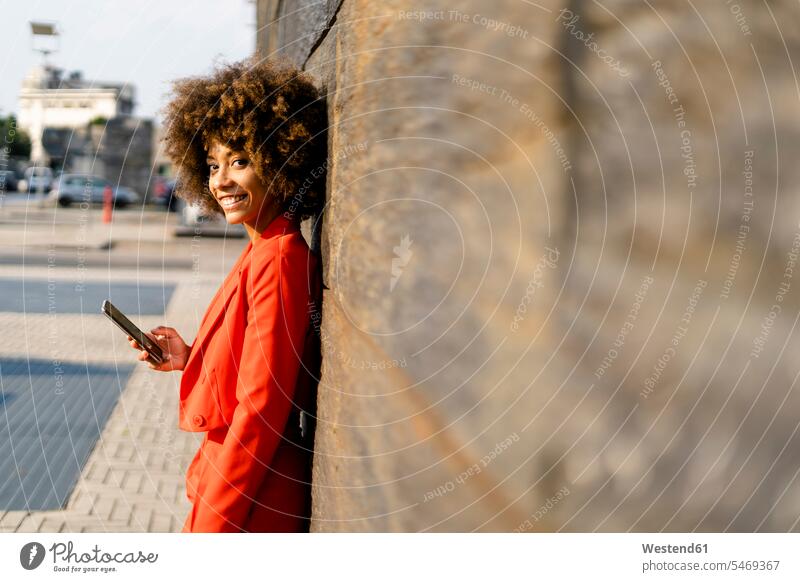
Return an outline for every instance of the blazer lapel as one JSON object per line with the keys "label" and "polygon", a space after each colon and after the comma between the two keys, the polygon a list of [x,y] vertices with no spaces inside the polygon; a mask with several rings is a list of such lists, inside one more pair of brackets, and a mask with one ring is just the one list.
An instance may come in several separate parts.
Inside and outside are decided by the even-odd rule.
{"label": "blazer lapel", "polygon": [[[244,259],[251,247],[251,242],[241,255],[212,300],[199,328],[195,341],[198,349],[204,344],[209,335],[225,312],[229,303],[240,287],[241,274],[241,267]],[[192,352],[199,354],[202,350],[196,349]]]}
{"label": "blazer lapel", "polygon": [[238,271],[235,277],[225,281],[222,285],[210,307],[197,334],[197,341],[201,343],[207,338],[210,332],[224,313],[231,299],[239,287]]}

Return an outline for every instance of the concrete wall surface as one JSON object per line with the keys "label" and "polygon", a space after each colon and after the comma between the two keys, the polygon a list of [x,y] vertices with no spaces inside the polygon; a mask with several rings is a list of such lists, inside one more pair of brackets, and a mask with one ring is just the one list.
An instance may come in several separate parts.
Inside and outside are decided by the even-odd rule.
{"label": "concrete wall surface", "polygon": [[328,200],[321,234],[326,286],[321,329],[323,356],[314,472],[313,531],[797,531],[800,522],[798,349],[800,218],[797,202],[800,86],[792,64],[800,62],[800,7],[795,1],[681,2],[514,0],[411,3],[405,0],[261,1],[258,6],[260,55],[284,55],[315,77],[327,95],[329,118]]}

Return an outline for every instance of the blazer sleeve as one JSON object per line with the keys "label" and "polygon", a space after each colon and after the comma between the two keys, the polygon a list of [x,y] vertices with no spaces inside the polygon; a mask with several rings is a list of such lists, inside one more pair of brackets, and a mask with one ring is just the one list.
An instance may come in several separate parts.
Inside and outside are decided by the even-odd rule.
{"label": "blazer sleeve", "polygon": [[246,287],[248,311],[236,390],[237,405],[219,454],[204,472],[204,491],[202,499],[196,499],[194,530],[213,532],[242,532],[258,490],[279,444],[291,409],[309,319],[307,305],[309,299],[308,262],[310,256],[290,240],[280,238],[277,242],[279,249],[261,265],[252,264]]}

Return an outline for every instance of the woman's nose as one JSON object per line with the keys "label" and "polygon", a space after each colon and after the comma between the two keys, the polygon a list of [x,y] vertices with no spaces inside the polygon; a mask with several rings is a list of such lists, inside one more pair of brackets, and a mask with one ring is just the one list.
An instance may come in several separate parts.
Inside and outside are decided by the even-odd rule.
{"label": "woman's nose", "polygon": [[232,185],[233,181],[229,171],[226,167],[222,166],[217,170],[212,178],[212,186],[216,189],[224,188]]}

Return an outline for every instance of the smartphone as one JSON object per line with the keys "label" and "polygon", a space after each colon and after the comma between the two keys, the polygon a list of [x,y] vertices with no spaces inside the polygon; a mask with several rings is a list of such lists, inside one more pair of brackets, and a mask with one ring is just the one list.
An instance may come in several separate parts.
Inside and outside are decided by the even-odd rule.
{"label": "smartphone", "polygon": [[109,301],[105,300],[102,305],[101,311],[107,316],[121,329],[128,335],[138,342],[138,344],[147,351],[152,361],[156,364],[161,364],[164,360],[163,353],[160,347],[146,335],[124,315]]}

